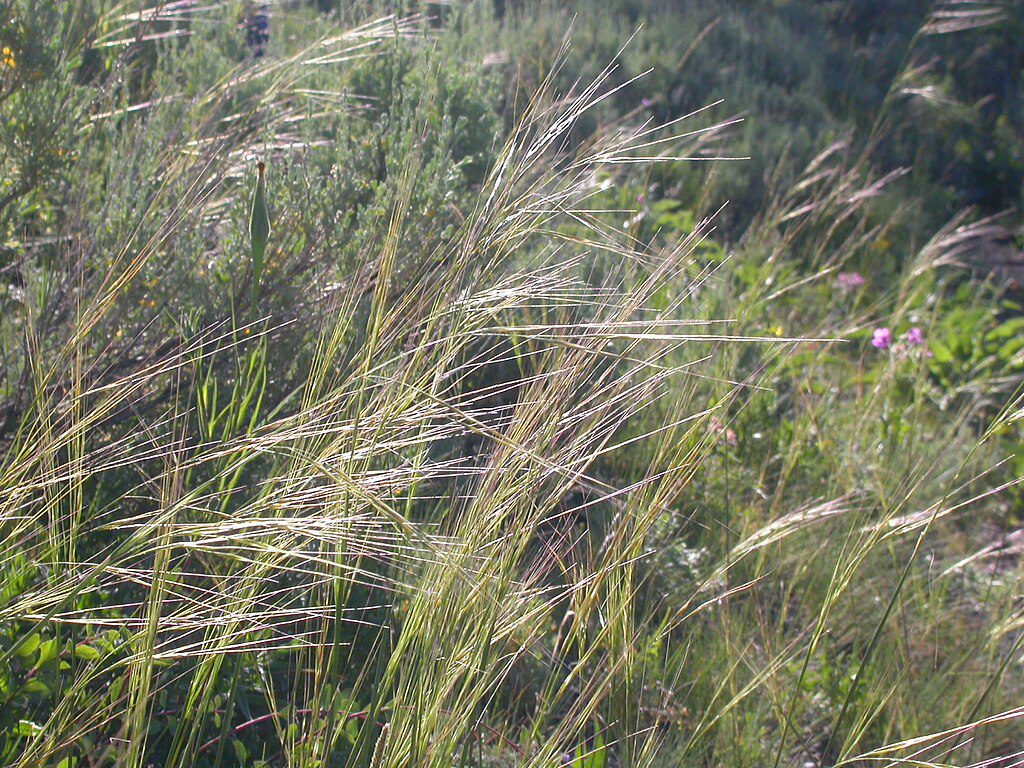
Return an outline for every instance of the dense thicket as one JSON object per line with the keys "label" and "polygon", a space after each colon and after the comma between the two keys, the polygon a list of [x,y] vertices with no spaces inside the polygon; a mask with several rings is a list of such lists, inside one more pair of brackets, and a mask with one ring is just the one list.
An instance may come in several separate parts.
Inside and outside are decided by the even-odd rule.
{"label": "dense thicket", "polygon": [[1016,765],[1022,750],[1023,320],[1020,310],[1024,9],[1019,2],[628,0],[429,2],[0,2],[0,697],[0,764],[18,766],[480,767]]}

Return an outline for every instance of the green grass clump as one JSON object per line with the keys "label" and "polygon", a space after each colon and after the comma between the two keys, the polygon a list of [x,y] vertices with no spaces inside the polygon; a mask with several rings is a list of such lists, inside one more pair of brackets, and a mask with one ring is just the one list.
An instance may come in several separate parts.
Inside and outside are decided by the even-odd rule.
{"label": "green grass clump", "polygon": [[[938,211],[880,156],[915,59],[910,55],[864,133],[839,142],[817,134],[763,179],[742,213],[716,229],[723,178],[746,167],[730,160],[737,122],[710,109],[692,114],[675,88],[717,27],[746,46],[747,11],[732,9],[723,23],[693,15],[694,44],[653,77],[654,120],[634,61],[658,62],[667,43],[662,28],[622,48],[637,17],[582,18],[573,37],[560,10],[544,7],[497,18],[487,3],[376,17],[365,7],[324,15],[295,3],[272,6],[270,43],[255,57],[239,28],[252,4],[36,4],[7,0],[2,77],[0,303],[0,757],[5,766],[270,766],[376,768],[419,766],[1011,765],[1021,751],[1021,370],[1020,317],[1003,283],[965,265],[1012,237],[1010,218],[963,211],[942,227],[922,229]],[[794,76],[779,45],[757,47],[777,79]],[[793,11],[780,10],[768,28],[792,36]],[[683,13],[649,3],[654,19]]]}

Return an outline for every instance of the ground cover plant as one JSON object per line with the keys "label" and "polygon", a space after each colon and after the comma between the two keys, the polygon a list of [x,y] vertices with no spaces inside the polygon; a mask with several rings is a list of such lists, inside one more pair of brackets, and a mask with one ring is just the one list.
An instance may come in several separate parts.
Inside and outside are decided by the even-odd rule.
{"label": "ground cover plant", "polygon": [[[1020,10],[1018,4],[762,3],[458,3],[0,2],[0,591],[0,760],[8,766],[369,766],[1013,766],[1024,756],[1021,478],[1024,350],[1019,302]],[[827,43],[829,67],[800,46],[813,38]]]}

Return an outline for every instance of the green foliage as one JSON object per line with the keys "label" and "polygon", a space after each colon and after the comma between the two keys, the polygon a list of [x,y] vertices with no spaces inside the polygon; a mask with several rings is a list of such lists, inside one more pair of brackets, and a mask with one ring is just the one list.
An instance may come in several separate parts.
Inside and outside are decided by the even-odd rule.
{"label": "green foliage", "polygon": [[[982,11],[965,30],[920,4],[629,0],[493,5],[420,3],[372,21],[371,4],[273,4],[266,52],[256,57],[242,31],[254,4],[3,3],[0,61],[0,303],[0,760],[4,765],[357,768],[497,766],[992,764],[1021,750],[1019,501],[1024,330],[1018,299],[989,270],[988,254],[1012,250],[1013,214],[997,220],[970,209],[938,225],[964,202],[995,208],[1019,201],[1019,13]],[[727,103],[674,122],[723,96]]]}
{"label": "green foliage", "polygon": [[950,391],[973,386],[979,381],[1004,379],[1012,382],[1024,370],[1024,318],[1019,316],[1020,308],[1013,303],[1002,307],[993,299],[981,303],[977,303],[978,289],[971,285],[962,285],[947,301],[938,314],[941,319],[933,330],[934,340],[930,347],[934,357],[929,361],[929,368],[943,386]]}

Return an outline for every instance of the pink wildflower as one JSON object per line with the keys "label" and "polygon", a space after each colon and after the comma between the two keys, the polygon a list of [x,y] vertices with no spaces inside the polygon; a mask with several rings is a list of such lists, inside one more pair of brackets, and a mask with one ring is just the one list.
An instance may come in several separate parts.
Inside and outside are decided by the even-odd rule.
{"label": "pink wildflower", "polygon": [[839,288],[845,291],[851,291],[865,284],[865,278],[858,272],[840,272],[837,276],[836,281]]}
{"label": "pink wildflower", "polygon": [[887,349],[892,345],[893,337],[890,329],[886,327],[881,327],[874,330],[871,345],[879,349]]}
{"label": "pink wildflower", "polygon": [[906,334],[905,338],[907,343],[911,346],[922,346],[925,342],[924,335],[921,329],[915,326],[910,329]]}
{"label": "pink wildflower", "polygon": [[709,422],[709,431],[712,435],[723,436],[727,444],[734,447],[738,445],[738,438],[736,433],[731,427],[727,427],[717,416],[712,416]]}

